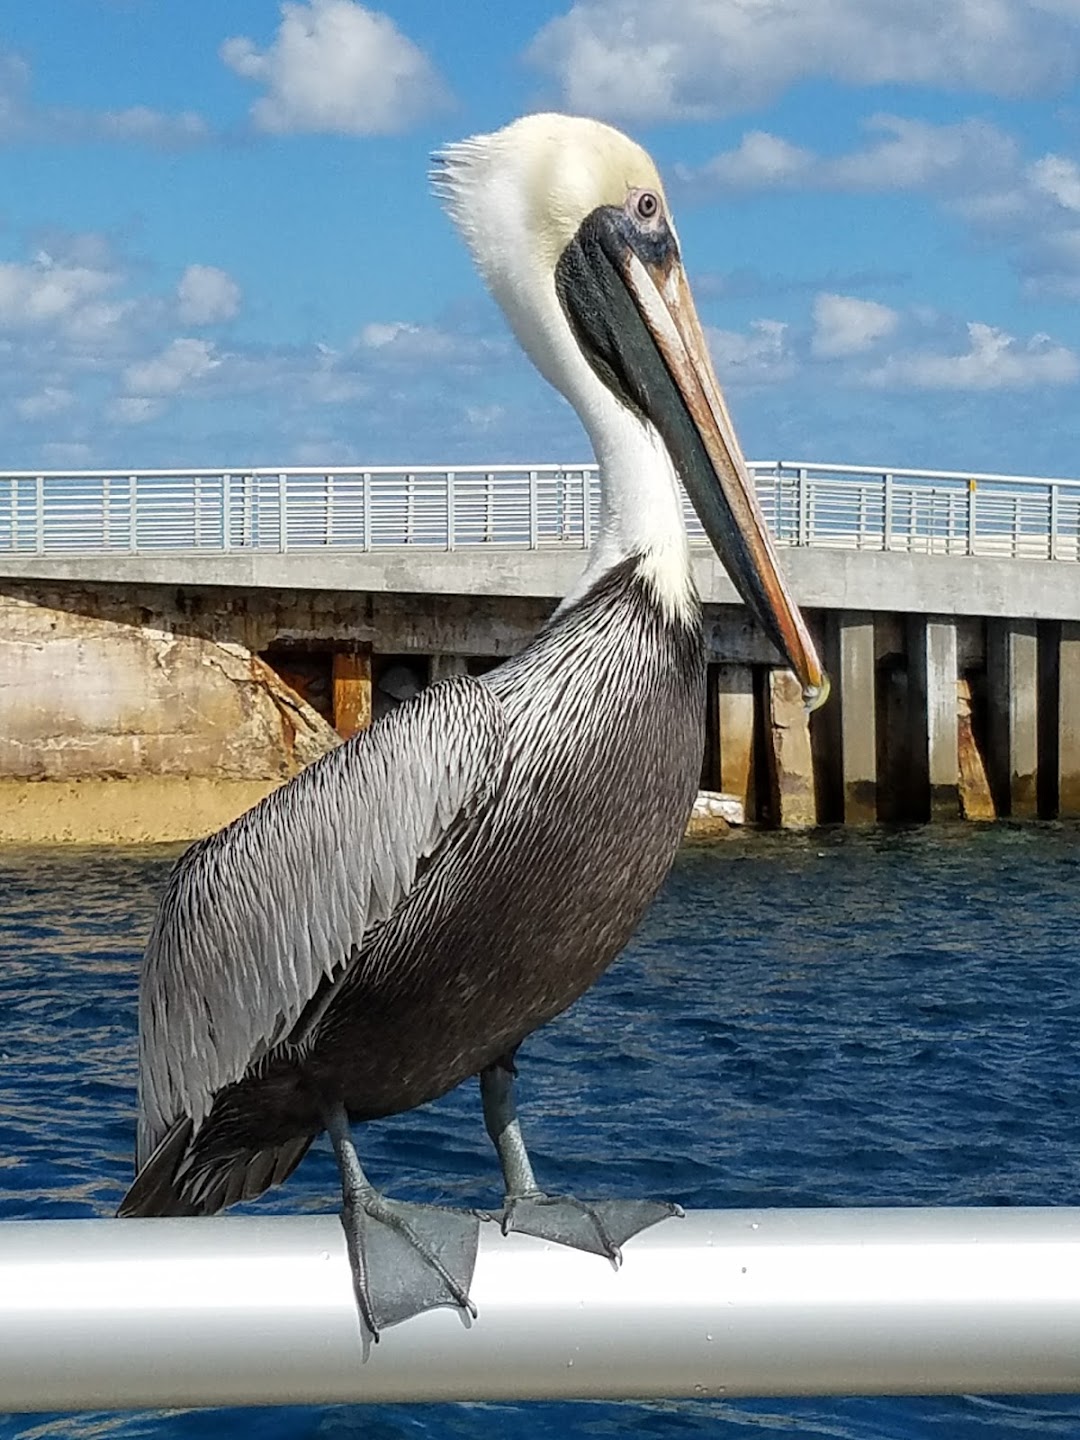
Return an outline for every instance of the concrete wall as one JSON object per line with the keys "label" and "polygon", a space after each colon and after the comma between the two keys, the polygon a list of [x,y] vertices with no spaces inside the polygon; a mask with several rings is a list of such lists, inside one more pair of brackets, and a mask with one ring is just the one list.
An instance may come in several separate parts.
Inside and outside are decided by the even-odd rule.
{"label": "concrete wall", "polygon": [[182,613],[139,604],[139,597],[80,592],[20,594],[0,592],[0,777],[70,781],[82,778],[156,776],[214,776],[229,780],[281,780],[296,771],[337,742],[332,728],[240,640],[196,632]]}

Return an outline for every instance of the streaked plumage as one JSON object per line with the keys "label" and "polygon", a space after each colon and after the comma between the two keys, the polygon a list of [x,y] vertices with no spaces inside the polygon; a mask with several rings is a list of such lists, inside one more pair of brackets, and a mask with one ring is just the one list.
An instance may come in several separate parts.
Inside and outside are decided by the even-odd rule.
{"label": "streaked plumage", "polygon": [[[670,866],[694,798],[704,723],[704,659],[699,625],[666,618],[633,558],[615,569],[512,661],[482,678],[444,680],[327,756],[226,829],[193,847],[175,869],[148,947],[142,998],[140,1166],[174,1127],[197,1136],[176,1154],[177,1172],[154,1185],[153,1213],[208,1213],[258,1193],[294,1165],[323,1123],[309,1086],[339,1092],[354,1119],[371,1119],[434,1099],[501,1056],[579,996],[623,947]],[[137,1186],[128,1209],[144,1208]]]}

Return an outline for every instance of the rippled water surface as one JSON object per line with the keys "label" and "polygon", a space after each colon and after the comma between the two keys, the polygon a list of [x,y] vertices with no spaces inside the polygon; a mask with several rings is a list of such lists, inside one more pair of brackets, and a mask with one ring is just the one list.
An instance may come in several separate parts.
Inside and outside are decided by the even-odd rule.
{"label": "rippled water surface", "polygon": [[[586,1194],[658,1194],[692,1206],[1080,1203],[1080,831],[1066,827],[998,828],[735,839],[713,850],[687,851],[631,950],[577,1007],[526,1043],[521,1055],[523,1115],[541,1183]],[[158,849],[0,852],[0,1220],[111,1214],[131,1175],[138,957],[173,851]],[[474,1440],[611,1440],[615,1437],[891,1437],[971,1440],[1012,1435],[1080,1437],[1080,1399],[940,1399],[318,1408],[72,1417],[0,1417],[0,1437],[87,1436],[257,1440],[463,1438]],[[498,1203],[497,1171],[470,1086],[429,1108],[367,1127],[360,1146],[373,1175],[394,1193],[475,1205]],[[333,1209],[337,1180],[325,1145],[258,1207],[282,1211]]]}

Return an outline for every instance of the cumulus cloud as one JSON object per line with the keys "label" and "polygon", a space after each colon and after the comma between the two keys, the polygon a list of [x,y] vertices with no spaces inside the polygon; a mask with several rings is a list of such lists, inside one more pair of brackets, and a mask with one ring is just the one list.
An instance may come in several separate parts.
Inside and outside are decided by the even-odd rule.
{"label": "cumulus cloud", "polygon": [[707,199],[723,193],[769,190],[826,191],[862,194],[903,191],[928,195],[948,214],[966,223],[979,239],[1002,245],[1011,253],[1028,295],[1080,299],[1080,165],[1072,157],[1050,152],[1034,159],[1025,158],[1016,139],[986,121],[973,118],[944,126],[892,115],[875,115],[863,124],[870,141],[838,155],[823,155],[765,131],[750,131],[733,147],[698,167],[676,166],[675,185],[692,198]]}
{"label": "cumulus cloud", "polygon": [[616,118],[644,120],[698,119],[760,106],[800,78],[827,77],[853,85],[918,84],[1012,96],[1058,93],[1080,73],[1080,10],[1072,0],[911,0],[901,5],[895,0],[671,0],[661,7],[652,0],[577,0],[566,13],[543,26],[528,51],[529,60],[555,78],[567,108]]}
{"label": "cumulus cloud", "polygon": [[24,58],[10,51],[0,51],[0,141],[30,141],[54,143],[79,143],[89,141],[110,141],[120,143],[137,143],[165,149],[181,148],[201,143],[210,138],[210,129],[204,118],[192,110],[172,114],[141,105],[115,110],[94,111],[71,107],[38,105],[33,101],[31,69]]}
{"label": "cumulus cloud", "polygon": [[177,315],[182,323],[196,325],[213,324],[234,318],[240,310],[241,291],[238,284],[221,268],[193,263],[185,269],[177,286]]}
{"label": "cumulus cloud", "polygon": [[313,0],[282,4],[282,20],[273,43],[262,52],[248,36],[226,39],[220,50],[223,61],[238,74],[266,86],[266,92],[251,108],[256,129],[276,134],[310,132],[364,135],[398,132],[446,104],[446,90],[427,56],[397,28],[389,16],[349,0]]}
{"label": "cumulus cloud", "polygon": [[925,350],[896,354],[866,375],[867,383],[881,387],[965,391],[984,391],[1068,385],[1080,377],[1080,360],[1074,352],[1040,333],[1024,343],[1001,330],[985,324],[972,322],[967,325],[968,349],[957,353],[944,353]]}
{"label": "cumulus cloud", "polygon": [[209,341],[189,337],[175,339],[157,354],[128,366],[124,373],[124,385],[130,395],[138,397],[163,396],[175,394],[205,377],[222,362]]}
{"label": "cumulus cloud", "polygon": [[382,360],[415,365],[446,364],[468,367],[476,367],[507,353],[506,342],[485,336],[472,336],[462,332],[401,321],[368,323],[362,328],[357,339],[358,346]]}
{"label": "cumulus cloud", "polygon": [[749,131],[734,149],[719,154],[700,167],[676,167],[677,184],[698,194],[765,189],[824,190],[867,193],[912,189],[956,193],[988,188],[1014,174],[1019,163],[1019,148],[1014,139],[989,123],[974,118],[945,126],[889,114],[876,114],[862,126],[874,138],[868,144],[836,156],[823,156],[765,131]]}
{"label": "cumulus cloud", "polygon": [[0,262],[0,332],[57,327],[77,331],[95,328],[109,316],[117,317],[118,307],[100,304],[101,298],[118,283],[116,275],[105,269],[57,260],[47,252],[40,250],[30,263]]}
{"label": "cumulus cloud", "polygon": [[159,417],[164,411],[164,402],[159,399],[141,396],[122,396],[114,399],[107,408],[108,418],[122,425],[137,425],[149,422]]}
{"label": "cumulus cloud", "polygon": [[747,333],[706,327],[706,338],[720,377],[728,383],[758,385],[778,382],[789,378],[798,366],[790,343],[787,324],[771,319],[752,320]]}
{"label": "cumulus cloud", "polygon": [[862,353],[872,348],[875,343],[894,332],[899,324],[899,313],[881,303],[856,297],[822,292],[814,300],[812,314],[814,328],[811,343],[811,353],[817,358],[828,359],[845,357]]}
{"label": "cumulus cloud", "polygon": [[21,419],[32,421],[38,421],[50,418],[70,408],[74,402],[74,397],[70,390],[57,386],[47,385],[37,393],[19,398],[15,402],[14,409]]}

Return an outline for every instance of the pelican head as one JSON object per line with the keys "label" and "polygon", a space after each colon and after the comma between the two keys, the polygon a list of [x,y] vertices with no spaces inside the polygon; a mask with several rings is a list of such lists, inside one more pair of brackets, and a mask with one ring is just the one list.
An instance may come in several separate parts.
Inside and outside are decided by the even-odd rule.
{"label": "pelican head", "polygon": [[668,577],[680,567],[689,594],[690,581],[676,477],[682,480],[710,540],[743,598],[797,675],[811,709],[823,701],[829,687],[809,633],[787,588],[711,361],[682,264],[674,222],[656,167],[646,152],[622,133],[594,120],[551,114],[526,116],[500,131],[450,145],[435,158],[434,187],[471,251],[476,265],[523,347],[546,378],[571,402],[587,428],[601,465],[606,510],[599,543],[612,553],[664,554]]}

